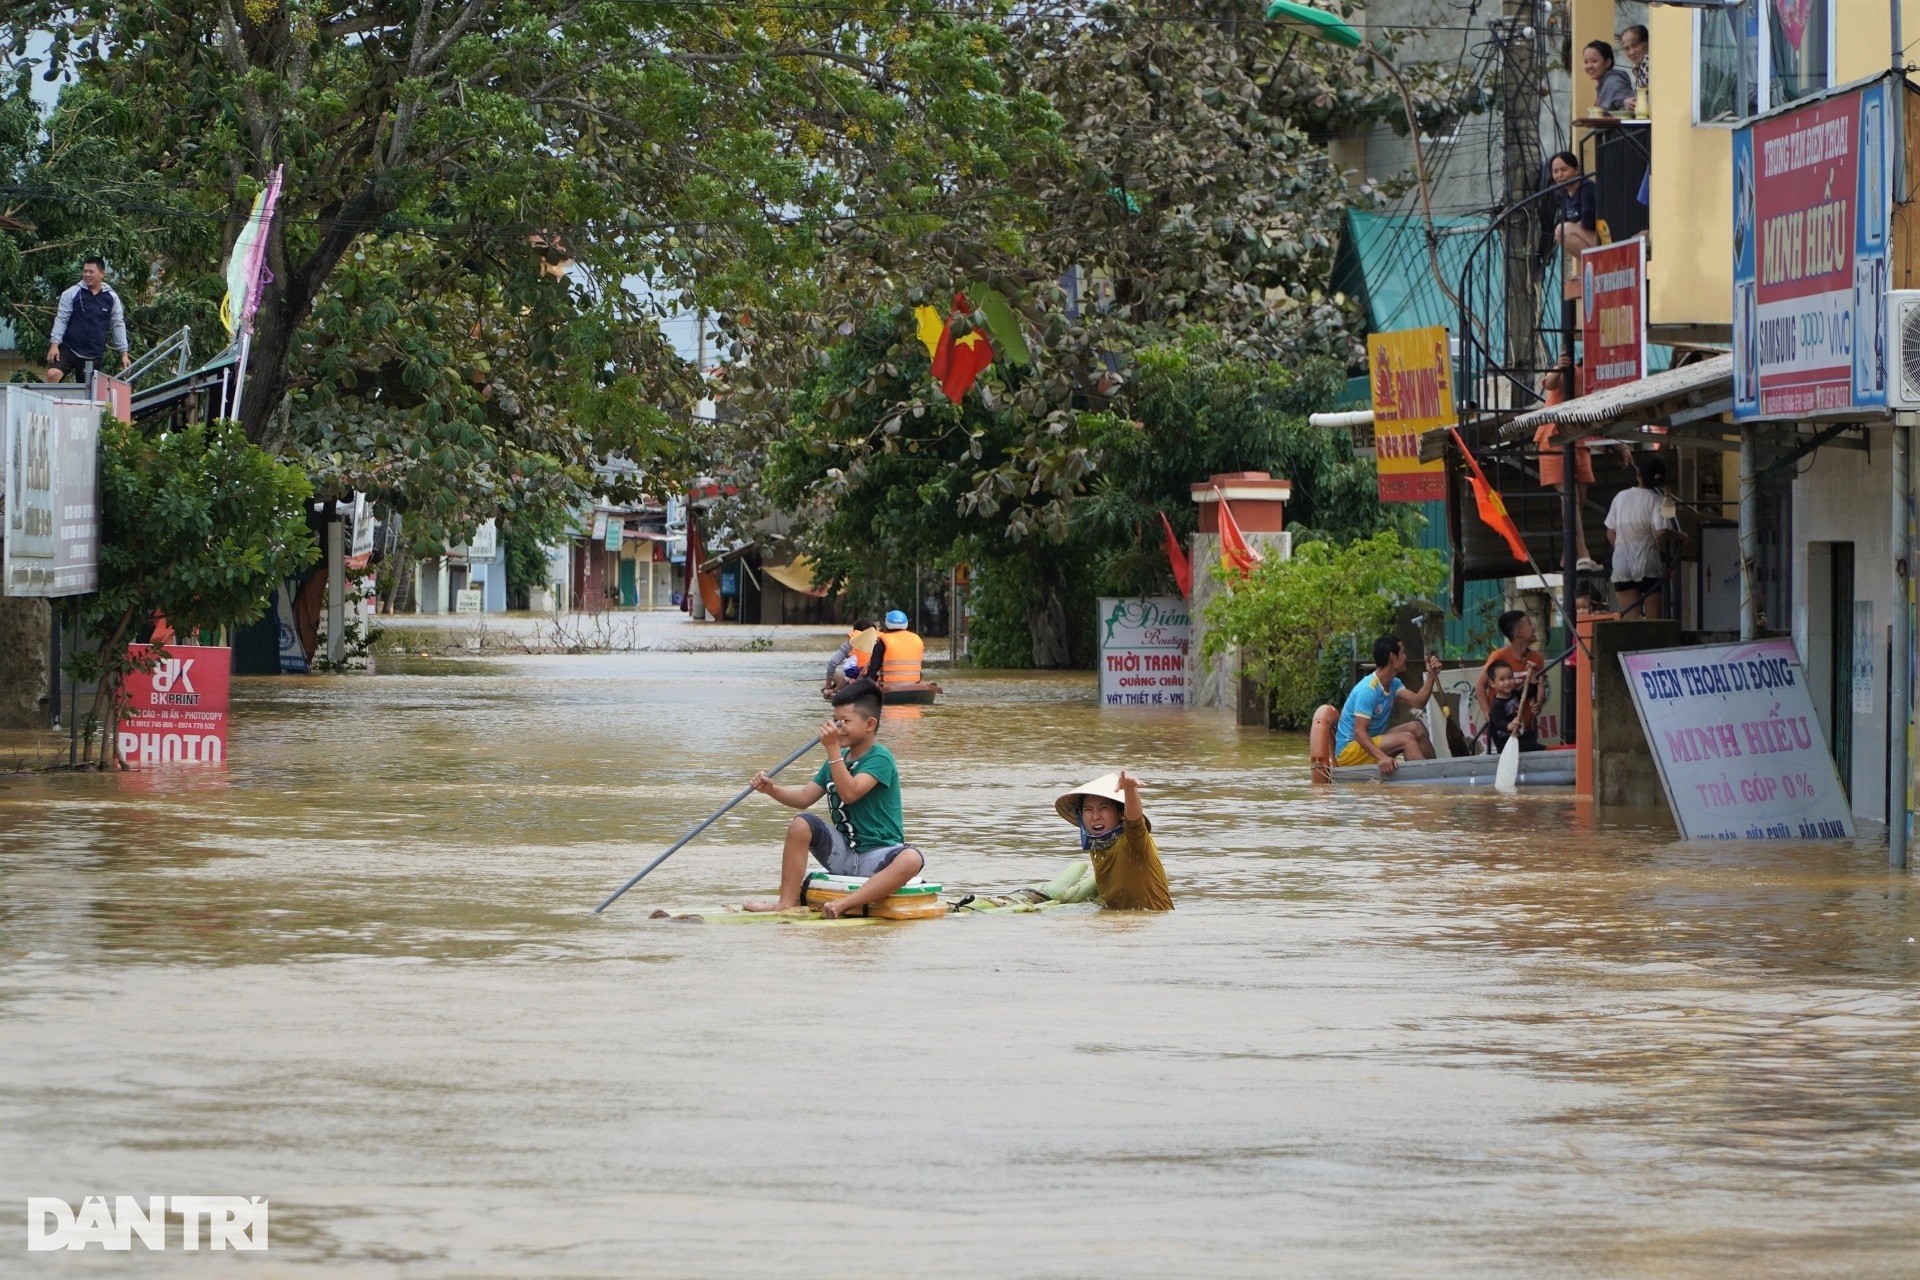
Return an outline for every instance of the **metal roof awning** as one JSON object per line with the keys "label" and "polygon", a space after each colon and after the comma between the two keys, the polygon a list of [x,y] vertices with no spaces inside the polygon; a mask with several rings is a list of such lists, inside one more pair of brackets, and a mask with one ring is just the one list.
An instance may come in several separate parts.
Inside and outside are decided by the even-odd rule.
{"label": "metal roof awning", "polygon": [[1555,425],[1553,446],[1583,436],[1615,434],[1653,421],[1673,425],[1721,416],[1732,409],[1733,356],[1729,353],[1658,373],[1640,380],[1525,412],[1500,428],[1501,439],[1530,441],[1542,425]]}
{"label": "metal roof awning", "polygon": [[1734,356],[1717,355],[1711,359],[1653,374],[1641,380],[1528,411],[1500,428],[1500,439],[1532,439],[1541,427],[1550,424],[1562,429],[1552,433],[1555,445],[1580,436],[1610,436],[1623,429],[1636,431],[1643,423],[1658,421],[1673,426],[1719,416],[1734,410]]}

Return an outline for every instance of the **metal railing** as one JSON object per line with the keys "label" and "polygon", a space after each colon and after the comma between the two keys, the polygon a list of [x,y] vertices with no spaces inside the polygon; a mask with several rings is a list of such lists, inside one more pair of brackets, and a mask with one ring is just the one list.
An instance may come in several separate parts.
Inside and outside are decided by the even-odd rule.
{"label": "metal railing", "polygon": [[1549,185],[1496,214],[1465,257],[1458,289],[1460,358],[1456,396],[1462,425],[1489,414],[1521,411],[1544,401],[1541,379],[1569,353],[1561,324],[1561,252],[1553,237],[1551,216],[1561,188]]}

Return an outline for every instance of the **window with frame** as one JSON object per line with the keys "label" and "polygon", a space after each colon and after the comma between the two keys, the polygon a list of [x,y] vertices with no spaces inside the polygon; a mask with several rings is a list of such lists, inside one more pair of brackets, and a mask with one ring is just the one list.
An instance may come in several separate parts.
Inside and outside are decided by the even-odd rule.
{"label": "window with frame", "polygon": [[1699,124],[1732,122],[1823,91],[1833,84],[1833,39],[1836,0],[1743,0],[1732,7],[1694,10],[1694,122]]}

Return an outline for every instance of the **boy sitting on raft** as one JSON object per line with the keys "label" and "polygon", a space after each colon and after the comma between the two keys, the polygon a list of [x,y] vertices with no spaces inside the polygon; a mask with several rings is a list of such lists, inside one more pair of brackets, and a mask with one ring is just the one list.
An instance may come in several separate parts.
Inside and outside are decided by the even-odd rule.
{"label": "boy sitting on raft", "polygon": [[1383,778],[1397,771],[1396,755],[1411,760],[1431,759],[1435,754],[1424,723],[1419,718],[1392,729],[1387,728],[1396,703],[1415,709],[1425,708],[1436,688],[1440,665],[1437,655],[1427,654],[1425,681],[1418,692],[1407,689],[1399,677],[1406,667],[1406,654],[1399,638],[1384,634],[1375,641],[1371,652],[1376,669],[1353,687],[1342,708],[1335,736],[1335,764],[1346,767],[1376,761]]}
{"label": "boy sitting on raft", "polygon": [[1138,794],[1138,781],[1129,772],[1105,775],[1057,798],[1055,811],[1080,830],[1082,848],[1087,850],[1100,898],[1109,909],[1166,911],[1174,909],[1165,872]]}
{"label": "boy sitting on raft", "polygon": [[905,842],[897,763],[889,748],[875,742],[882,710],[880,689],[866,678],[848,685],[832,696],[833,717],[819,732],[819,742],[829,755],[809,784],[779,786],[763,770],[753,778],[753,788],[789,807],[805,811],[824,795],[829,797],[829,820],[803,811],[789,823],[784,843],[779,898],[748,901],[746,911],[773,912],[799,909],[810,855],[830,874],[866,878],[860,889],[819,908],[829,919],[886,898],[924,870],[924,856]]}

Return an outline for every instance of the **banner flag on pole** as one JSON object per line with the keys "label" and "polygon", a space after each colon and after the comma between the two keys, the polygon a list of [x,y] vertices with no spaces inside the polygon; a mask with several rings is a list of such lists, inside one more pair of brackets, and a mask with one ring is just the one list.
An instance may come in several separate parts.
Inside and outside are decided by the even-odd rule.
{"label": "banner flag on pole", "polygon": [[272,278],[265,266],[267,232],[281,188],[282,167],[276,167],[267,185],[256,196],[251,213],[233,244],[226,272],[227,290],[221,306],[221,319],[230,336],[237,338],[248,332],[264,286]]}
{"label": "banner flag on pole", "polygon": [[1192,594],[1192,577],[1190,560],[1180,545],[1166,514],[1158,512],[1164,531],[1167,553],[1174,578],[1182,596],[1190,599]]}
{"label": "banner flag on pole", "polygon": [[1456,429],[1450,432],[1466,460],[1478,514],[1483,523],[1500,535],[1506,542],[1515,559],[1532,563],[1523,537],[1511,518],[1500,495],[1492,487]]}
{"label": "banner flag on pole", "polygon": [[1233,516],[1223,491],[1216,484],[1215,491],[1218,498],[1222,562],[1226,564],[1230,573],[1240,576],[1250,573],[1254,567],[1263,562],[1263,556],[1247,543]]}

